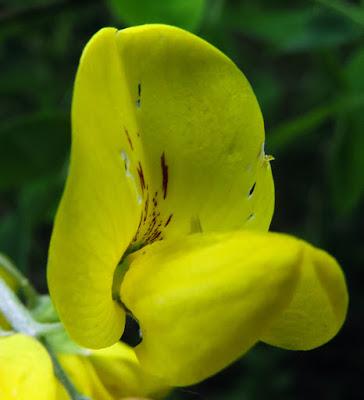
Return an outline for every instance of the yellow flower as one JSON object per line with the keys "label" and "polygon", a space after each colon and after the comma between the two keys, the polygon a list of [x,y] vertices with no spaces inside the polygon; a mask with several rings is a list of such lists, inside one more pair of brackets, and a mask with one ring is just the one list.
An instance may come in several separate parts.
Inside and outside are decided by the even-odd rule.
{"label": "yellow flower", "polygon": [[51,294],[61,318],[72,338],[85,347],[102,348],[116,343],[123,332],[127,312],[139,322],[143,341],[134,349],[142,367],[152,375],[158,376],[170,385],[188,385],[199,381],[217,372],[242,355],[260,340],[289,349],[311,349],[328,341],[338,332],[345,318],[348,298],[344,277],[336,261],[326,253],[298,239],[283,234],[267,233],[274,208],[274,189],[269,157],[264,153],[264,126],[258,103],[246,78],[228,58],[205,41],[181,29],[162,25],[147,25],[118,31],[112,28],[101,29],[90,41],[82,54],[75,84],[72,111],[73,138],[69,176],[56,219],[49,252],[48,279]]}
{"label": "yellow flower", "polygon": [[[78,391],[94,400],[114,400],[132,396],[152,396],[158,398],[167,392],[168,387],[159,380],[142,371],[133,349],[121,342],[107,349],[93,351],[86,355],[64,354],[60,353],[57,356],[63,368]],[[70,398],[65,388],[55,376],[51,359],[46,349],[34,338],[21,334],[16,334],[0,338],[0,400],[69,400]]]}
{"label": "yellow flower", "polygon": [[119,399],[131,396],[141,397],[150,396],[154,398],[158,398],[167,392],[168,388],[164,383],[148,374],[142,370],[133,349],[123,343],[118,343],[106,349],[92,351],[89,355],[61,354],[58,355],[61,364],[80,393],[84,394],[95,400],[106,400]]}
{"label": "yellow flower", "polygon": [[36,340],[28,336],[21,334],[13,335],[0,338],[0,400],[55,400],[57,381],[54,375],[52,362],[45,348]]}

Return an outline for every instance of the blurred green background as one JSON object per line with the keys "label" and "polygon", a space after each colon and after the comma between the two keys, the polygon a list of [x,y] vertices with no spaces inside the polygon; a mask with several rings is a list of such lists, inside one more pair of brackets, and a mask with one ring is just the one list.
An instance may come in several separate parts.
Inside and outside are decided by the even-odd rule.
{"label": "blurred green background", "polygon": [[351,296],[351,303],[347,322],[341,332],[332,342],[313,352],[290,352],[259,345],[245,357],[218,375],[197,386],[176,390],[170,397],[174,399],[250,399],[363,399],[364,349],[361,339],[364,334],[364,222],[363,218],[364,168],[364,1],[324,0],[289,1],[189,0],[117,0],[101,1],[9,0],[0,5],[0,251],[9,255],[41,291],[46,291],[45,269],[52,222],[66,176],[70,142],[69,115],[73,81],[82,49],[92,34],[104,26],[122,27],[149,22],[162,22],[178,25],[196,33],[214,44],[235,61],[251,82],[262,108],[266,126],[267,152],[276,158],[272,165],[276,184],[276,210],[271,229],[298,235],[331,252],[341,263],[346,273]]}

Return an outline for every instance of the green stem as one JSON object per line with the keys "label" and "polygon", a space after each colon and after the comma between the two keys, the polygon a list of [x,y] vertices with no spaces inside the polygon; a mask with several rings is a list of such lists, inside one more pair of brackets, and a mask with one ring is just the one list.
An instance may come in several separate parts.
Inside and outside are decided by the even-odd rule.
{"label": "green stem", "polygon": [[33,319],[29,311],[21,302],[11,289],[6,284],[4,280],[0,277],[0,311],[15,331],[24,333],[31,336],[39,337],[49,332],[54,331],[59,329],[61,323],[39,323]]}
{"label": "green stem", "polygon": [[[20,332],[30,336],[37,337],[44,345],[48,351],[53,363],[55,374],[64,386],[72,400],[89,400],[89,398],[78,393],[78,392],[70,380],[57,359],[56,354],[53,350],[46,337],[48,333],[58,330],[63,326],[59,323],[40,323],[34,320],[28,310],[20,301],[11,289],[6,284],[4,280],[0,277],[0,311],[12,327],[15,332]],[[8,332],[0,330],[0,336],[5,336],[9,334]]]}
{"label": "green stem", "polygon": [[53,350],[52,346],[48,342],[46,338],[43,338],[42,341],[43,344],[46,348],[52,360],[54,368],[55,374],[66,390],[71,400],[90,400],[90,398],[79,393],[68,376],[59,362],[55,352]]}
{"label": "green stem", "polygon": [[16,268],[9,258],[0,253],[0,266],[17,282],[20,291],[21,291],[30,307],[32,307],[35,305],[38,294],[27,278]]}

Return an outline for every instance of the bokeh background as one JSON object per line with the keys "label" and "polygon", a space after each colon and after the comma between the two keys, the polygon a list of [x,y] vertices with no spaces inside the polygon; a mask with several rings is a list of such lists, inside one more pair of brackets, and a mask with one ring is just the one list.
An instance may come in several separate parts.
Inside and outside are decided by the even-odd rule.
{"label": "bokeh background", "polygon": [[328,344],[312,352],[291,352],[258,345],[246,356],[216,376],[194,387],[175,390],[170,399],[248,400],[273,399],[363,399],[364,354],[363,339],[364,333],[364,217],[364,1],[326,0],[254,0],[113,0],[105,1],[37,0],[9,0],[0,2],[0,251],[8,254],[29,277],[39,290],[46,292],[45,269],[52,222],[66,176],[70,142],[69,116],[73,82],[82,48],[93,33],[103,26],[123,27],[149,22],[162,22],[177,25],[196,33],[211,42],[232,58],[245,73],[252,85],[262,108],[266,126],[267,152],[276,158],[272,165],[276,184],[276,210],[271,229],[297,235],[327,250],[337,257],[345,270],[351,295],[351,302],[347,322],[338,336]]}

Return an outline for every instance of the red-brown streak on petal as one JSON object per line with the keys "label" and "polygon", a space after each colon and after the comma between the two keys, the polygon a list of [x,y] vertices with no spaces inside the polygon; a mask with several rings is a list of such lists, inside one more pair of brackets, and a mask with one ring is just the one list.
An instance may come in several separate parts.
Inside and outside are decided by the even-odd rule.
{"label": "red-brown streak on petal", "polygon": [[173,216],[173,214],[170,214],[170,215],[164,225],[165,228],[170,222]]}
{"label": "red-brown streak on petal", "polygon": [[160,231],[156,231],[150,239],[150,241],[154,242],[152,241],[154,241],[161,236],[162,232]]}
{"label": "red-brown streak on petal", "polygon": [[151,222],[148,227],[148,228],[145,233],[145,235],[148,235],[150,233],[154,226],[156,222],[156,217],[153,217],[152,221]]}
{"label": "red-brown streak on petal", "polygon": [[134,150],[133,145],[133,144],[129,135],[129,134],[128,130],[124,127],[124,131],[127,137],[127,139],[129,143],[131,150]]}
{"label": "red-brown streak on petal", "polygon": [[152,222],[149,226],[147,231],[146,232],[144,236],[149,236],[151,233],[156,223],[156,218],[153,218]]}
{"label": "red-brown streak on petal", "polygon": [[144,175],[141,163],[140,162],[139,160],[137,170],[139,178],[142,191],[144,192],[145,186],[145,182]]}
{"label": "red-brown streak on petal", "polygon": [[139,234],[140,229],[142,224],[143,218],[143,211],[142,211],[139,223],[135,234],[132,241],[134,242],[136,241]]}
{"label": "red-brown streak on petal", "polygon": [[145,204],[144,213],[145,214],[144,217],[143,222],[145,222],[147,218],[148,214],[149,198],[149,194],[148,192]]}
{"label": "red-brown streak on petal", "polygon": [[167,195],[168,179],[168,167],[166,163],[165,157],[165,153],[163,151],[161,158],[162,177],[163,177],[162,183],[163,189],[163,197],[165,200]]}

